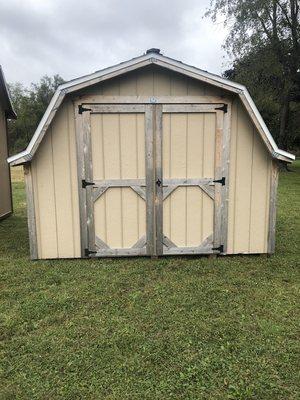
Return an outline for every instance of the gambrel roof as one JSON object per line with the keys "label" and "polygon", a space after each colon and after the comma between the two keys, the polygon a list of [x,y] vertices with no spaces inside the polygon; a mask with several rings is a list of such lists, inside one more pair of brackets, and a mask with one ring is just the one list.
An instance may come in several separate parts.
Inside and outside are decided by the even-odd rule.
{"label": "gambrel roof", "polygon": [[239,96],[251,119],[261,136],[273,158],[289,162],[294,160],[295,156],[283,150],[279,149],[261,116],[245,86],[231,81],[224,78],[173,59],[163,55],[156,49],[150,49],[143,55],[122,63],[70,81],[59,86],[52,99],[31,140],[27,148],[20,153],[9,158],[7,161],[13,165],[21,164],[30,161],[33,157],[40,143],[64,98],[68,94],[126,73],[153,64],[173,71],[188,76],[192,78],[223,89],[236,94]]}

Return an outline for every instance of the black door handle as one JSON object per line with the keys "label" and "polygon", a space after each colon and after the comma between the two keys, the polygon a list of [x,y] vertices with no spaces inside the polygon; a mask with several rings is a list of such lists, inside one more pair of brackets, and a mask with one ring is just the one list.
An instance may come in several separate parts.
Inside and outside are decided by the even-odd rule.
{"label": "black door handle", "polygon": [[160,179],[157,179],[156,184],[158,184],[156,185],[160,187],[162,183]]}

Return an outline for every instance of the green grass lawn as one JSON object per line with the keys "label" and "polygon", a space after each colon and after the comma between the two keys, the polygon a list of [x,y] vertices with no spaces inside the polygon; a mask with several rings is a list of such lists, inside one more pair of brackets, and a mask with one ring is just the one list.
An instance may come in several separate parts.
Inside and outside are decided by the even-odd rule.
{"label": "green grass lawn", "polygon": [[127,259],[29,261],[24,188],[22,181],[14,184],[15,215],[0,223],[0,242],[1,312],[0,330],[1,340],[0,399],[229,399],[300,399],[299,309],[300,255],[300,162],[291,167],[298,172],[284,173],[280,175],[276,255],[270,258],[257,256],[241,256],[213,259],[192,257],[164,258],[153,261],[145,258]]}

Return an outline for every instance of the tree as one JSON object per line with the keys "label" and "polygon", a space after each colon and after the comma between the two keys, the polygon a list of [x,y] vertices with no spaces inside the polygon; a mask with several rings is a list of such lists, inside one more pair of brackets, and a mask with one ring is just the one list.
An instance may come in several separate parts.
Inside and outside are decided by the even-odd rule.
{"label": "tree", "polygon": [[[246,61],[255,54],[261,56],[252,61],[263,65],[263,60],[268,64],[272,63],[271,70],[275,79],[278,99],[279,126],[278,137],[279,144],[284,148],[288,147],[290,121],[291,103],[300,101],[300,25],[299,0],[212,0],[210,8],[206,15],[211,17],[214,21],[220,16],[225,17],[224,23],[229,29],[229,34],[224,45],[229,54],[233,55],[237,63]],[[269,61],[265,60],[269,56]]]}
{"label": "tree", "polygon": [[[234,61],[232,68],[222,74],[227,78],[242,83],[248,88],[276,141],[279,141],[280,127],[280,97],[281,69],[270,48],[265,47],[254,50],[247,55]],[[290,116],[287,127],[286,138],[286,147],[291,148],[300,147],[300,102],[290,102]]]}
{"label": "tree", "polygon": [[30,88],[26,89],[21,83],[10,84],[9,87],[13,105],[18,117],[18,120],[12,120],[8,122],[8,133],[9,151],[11,155],[24,149],[28,144],[50,101],[57,87],[65,81],[57,74],[52,77],[45,76],[41,78],[40,82],[36,84],[32,83]]}

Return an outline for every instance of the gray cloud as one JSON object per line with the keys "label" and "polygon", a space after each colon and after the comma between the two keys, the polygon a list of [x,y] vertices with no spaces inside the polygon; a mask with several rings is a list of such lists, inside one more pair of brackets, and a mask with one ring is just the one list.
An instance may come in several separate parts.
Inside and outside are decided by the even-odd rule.
{"label": "gray cloud", "polygon": [[7,2],[0,0],[0,37],[1,45],[0,62],[3,66],[8,81],[19,81],[27,85],[32,81],[36,81],[44,74],[52,75],[58,73],[66,80],[83,75],[141,54],[149,47],[159,47],[164,54],[213,72],[220,73],[224,54],[220,48],[226,33],[221,25],[214,25],[209,19],[201,19],[210,0],[153,0],[149,2],[142,0],[91,0],[87,1],[55,0],[11,0]]}

